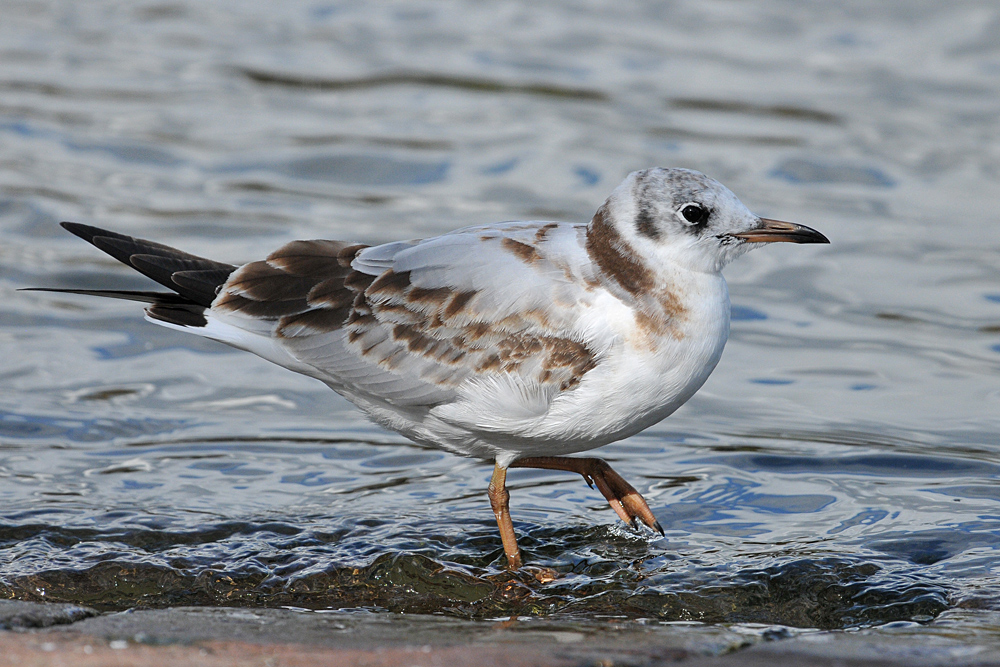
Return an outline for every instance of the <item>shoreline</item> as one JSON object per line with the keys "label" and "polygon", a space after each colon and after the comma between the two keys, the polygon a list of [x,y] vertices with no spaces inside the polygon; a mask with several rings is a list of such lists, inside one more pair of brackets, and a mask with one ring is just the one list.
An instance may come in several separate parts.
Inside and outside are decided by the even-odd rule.
{"label": "shoreline", "polygon": [[553,667],[584,665],[635,667],[670,664],[692,667],[825,665],[907,667],[946,665],[1000,665],[1000,654],[992,643],[972,644],[949,634],[945,618],[940,632],[930,631],[936,624],[853,631],[801,631],[785,628],[763,629],[754,636],[738,629],[716,626],[643,624],[638,622],[580,620],[469,621],[447,617],[349,611],[303,612],[294,610],[211,607],[183,607],[102,614],[76,605],[0,600],[0,665],[120,665],[192,665],[208,667],[236,665],[307,667],[313,665],[430,666],[435,665],[487,667],[494,665]]}

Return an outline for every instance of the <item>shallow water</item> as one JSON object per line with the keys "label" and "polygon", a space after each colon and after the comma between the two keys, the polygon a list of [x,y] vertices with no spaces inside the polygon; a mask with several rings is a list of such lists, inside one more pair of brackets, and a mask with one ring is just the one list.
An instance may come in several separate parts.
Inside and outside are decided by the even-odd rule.
{"label": "shallow water", "polygon": [[[483,619],[520,615],[569,620],[615,618],[832,629],[912,622],[963,632],[972,641],[997,630],[1000,505],[998,426],[1000,351],[1000,128],[995,117],[1000,85],[1000,10],[988,3],[760,3],[692,2],[634,9],[596,3],[376,3],[10,2],[0,23],[0,521],[0,597],[82,602],[103,609],[210,604],[424,612]],[[146,288],[145,280],[58,228],[59,219],[93,223],[227,261],[253,260],[292,238],[349,238],[375,243],[504,219],[586,220],[629,170],[655,165],[692,167],[721,179],[757,213],[812,225],[831,237],[830,247],[767,247],[727,269],[734,305],[733,333],[722,362],[702,391],[668,421],[600,452],[645,495],[667,534],[662,538],[629,530],[577,476],[547,471],[511,471],[512,511],[528,563],[558,570],[557,580],[541,584],[530,570],[508,574],[485,492],[492,466],[419,447],[367,423],[350,405],[321,385],[220,345],[146,324],[136,304],[13,291],[25,285]]]}

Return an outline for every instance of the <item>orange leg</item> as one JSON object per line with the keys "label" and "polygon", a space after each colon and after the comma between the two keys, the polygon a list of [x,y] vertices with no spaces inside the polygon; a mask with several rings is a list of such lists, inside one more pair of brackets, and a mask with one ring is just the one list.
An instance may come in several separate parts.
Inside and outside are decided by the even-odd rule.
{"label": "orange leg", "polygon": [[488,489],[488,493],[492,508],[497,521],[509,567],[512,571],[520,568],[522,563],[520,552],[516,540],[509,509],[509,493],[505,486],[507,469],[496,464]]}
{"label": "orange leg", "polygon": [[[623,521],[638,529],[638,520],[663,535],[664,531],[641,495],[603,460],[598,458],[548,457],[530,457],[517,460],[509,466],[513,468],[534,468],[569,471],[581,474],[591,488],[596,486],[606,499],[611,507]],[[493,483],[491,482],[491,499],[493,499]],[[504,469],[501,485],[507,473]],[[510,525],[509,514],[506,522]],[[505,528],[501,525],[501,535]],[[506,550],[507,541],[505,537],[504,542]],[[500,523],[500,514],[496,515]],[[494,480],[498,476],[495,471]],[[514,539],[511,532],[512,545]],[[514,547],[516,554],[516,543]]]}

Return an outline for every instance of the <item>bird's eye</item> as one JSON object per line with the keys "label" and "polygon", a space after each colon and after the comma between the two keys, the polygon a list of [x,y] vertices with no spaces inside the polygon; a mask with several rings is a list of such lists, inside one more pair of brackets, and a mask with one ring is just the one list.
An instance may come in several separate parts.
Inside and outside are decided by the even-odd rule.
{"label": "bird's eye", "polygon": [[709,211],[705,208],[697,204],[688,204],[683,207],[680,212],[684,219],[692,225],[705,223],[709,215]]}

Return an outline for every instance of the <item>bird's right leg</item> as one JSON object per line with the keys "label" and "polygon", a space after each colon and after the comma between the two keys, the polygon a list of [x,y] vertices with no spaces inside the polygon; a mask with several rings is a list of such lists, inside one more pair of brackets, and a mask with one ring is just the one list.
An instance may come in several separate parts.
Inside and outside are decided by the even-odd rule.
{"label": "bird's right leg", "polygon": [[517,544],[509,509],[509,493],[506,488],[506,481],[507,467],[496,463],[488,489],[488,494],[498,525],[505,553],[507,557],[509,569],[516,570],[520,568],[522,564],[521,556]]}
{"label": "bird's right leg", "polygon": [[510,464],[512,468],[532,468],[569,471],[580,474],[592,488],[596,485],[611,507],[623,521],[637,528],[639,520],[663,536],[664,530],[649,508],[647,503],[637,490],[616,472],[602,459],[590,457],[582,458],[558,456],[532,457],[519,459]]}

